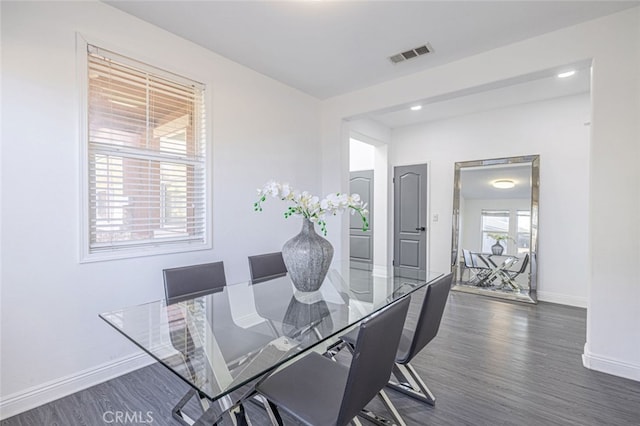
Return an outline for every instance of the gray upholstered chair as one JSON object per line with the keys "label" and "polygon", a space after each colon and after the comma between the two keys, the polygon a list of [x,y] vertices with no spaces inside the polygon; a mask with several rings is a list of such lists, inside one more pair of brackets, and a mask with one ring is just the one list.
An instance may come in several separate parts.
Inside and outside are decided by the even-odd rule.
{"label": "gray upholstered chair", "polygon": [[251,283],[256,284],[276,278],[284,276],[288,273],[281,252],[272,253],[257,255],[248,257],[251,279]]}
{"label": "gray upholstered chair", "polygon": [[[227,364],[233,366],[248,354],[273,340],[273,334],[267,324],[259,324],[249,327],[242,327],[235,325],[230,305],[226,296],[211,300],[215,305],[210,314],[213,331],[217,340],[225,343],[220,345],[222,353]],[[223,291],[226,286],[226,280],[223,262],[218,262],[167,269],[163,270],[166,300],[168,304],[176,303],[185,300]]]}
{"label": "gray upholstered chair", "polygon": [[[248,355],[272,341],[273,337],[265,330],[261,330],[259,325],[248,328],[240,327],[234,324],[229,303],[227,299],[222,297],[211,300],[214,304],[209,315],[212,321],[211,327],[218,342],[224,359],[230,369],[238,367]],[[163,270],[165,294],[168,305],[214,293],[222,292],[226,286],[226,280],[223,262],[217,262],[167,269]],[[174,310],[177,315],[169,321],[170,339],[175,349],[182,353],[187,370],[191,375],[195,374],[194,367],[190,355],[195,348],[189,327],[184,316],[180,315],[180,309]],[[197,396],[203,405],[205,412],[207,407],[205,396],[194,390],[190,390],[178,403],[172,410],[173,417],[185,426],[191,424],[183,411],[184,407],[192,397]],[[239,406],[239,410],[243,410],[243,406]]]}
{"label": "gray upholstered chair", "polygon": [[[287,270],[281,252],[276,252],[251,256],[248,257],[251,280],[251,284],[256,284],[286,276]],[[270,300],[274,298],[286,300],[287,295],[283,294],[273,294],[270,290],[256,288],[253,293],[261,295],[255,299],[257,312],[269,325],[275,336],[279,335],[280,333],[274,322],[281,323],[285,315],[285,311],[281,309],[274,309],[273,306],[279,306],[279,303],[274,304]]]}
{"label": "gray upholstered chair", "polygon": [[[173,268],[163,270],[165,296],[168,306],[182,301],[221,291],[226,285],[226,278],[222,261],[204,264]],[[195,373],[191,357],[194,345],[186,320],[180,313],[179,309],[169,310],[173,314],[169,321],[170,338],[173,346],[183,355],[185,365],[191,375],[195,377]],[[194,390],[190,389],[172,410],[172,416],[183,425],[188,425],[192,422],[182,410],[191,398],[196,397],[201,402],[203,410],[206,411],[207,405],[205,396]]]}
{"label": "gray upholstered chair", "polygon": [[431,405],[435,405],[435,398],[410,363],[417,354],[430,342],[434,339],[437,335],[452,283],[453,274],[448,274],[428,286],[418,318],[415,329],[405,328],[400,343],[393,372],[399,382],[390,382],[389,386],[407,395]]}
{"label": "gray upholstered chair", "polygon": [[168,269],[163,270],[165,296],[168,303],[173,303],[188,299],[197,297],[212,293],[221,288],[226,287],[226,279],[223,261]]}
{"label": "gray upholstered chair", "polygon": [[396,424],[405,425],[383,390],[390,376],[410,300],[406,296],[363,322],[359,329],[354,349],[354,355],[349,367],[313,352],[298,361],[263,379],[256,386],[257,392],[267,399],[270,418],[274,424],[283,425],[278,409],[284,410],[305,424],[314,426],[329,425],[343,426],[352,422],[359,423],[356,418],[370,401],[378,394],[391,413]]}
{"label": "gray upholstered chair", "polygon": [[[415,327],[405,327],[402,333],[393,369],[393,375],[399,382],[389,381],[388,386],[413,398],[431,405],[435,405],[435,398],[410,363],[419,352],[437,335],[454,275],[451,273],[444,276],[427,286]],[[355,330],[341,337],[352,351],[355,343]]]}

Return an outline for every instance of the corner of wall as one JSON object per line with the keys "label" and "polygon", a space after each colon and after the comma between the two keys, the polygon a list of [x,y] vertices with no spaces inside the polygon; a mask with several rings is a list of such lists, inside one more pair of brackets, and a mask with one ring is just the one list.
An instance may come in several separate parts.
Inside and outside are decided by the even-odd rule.
{"label": "corner of wall", "polygon": [[582,355],[583,366],[588,369],[625,378],[636,381],[640,381],[640,364],[632,364],[610,358],[595,355],[590,352],[588,348],[589,346],[587,341],[584,347],[584,352]]}

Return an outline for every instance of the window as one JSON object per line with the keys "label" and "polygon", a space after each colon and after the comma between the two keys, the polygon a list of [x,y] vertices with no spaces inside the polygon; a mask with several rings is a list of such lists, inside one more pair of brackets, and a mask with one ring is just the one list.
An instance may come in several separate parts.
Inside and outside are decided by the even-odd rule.
{"label": "window", "polygon": [[531,212],[528,210],[517,210],[517,232],[516,236],[517,250],[518,254],[529,253],[530,249],[531,231]]}
{"label": "window", "polygon": [[122,253],[122,257],[157,252],[181,251],[190,248],[204,248],[207,238],[207,165],[204,85],[136,61],[92,45],[87,45],[88,84],[87,97],[87,203],[88,217],[87,241],[89,258],[93,255]]}
{"label": "window", "polygon": [[[482,232],[482,253],[491,253],[491,246],[495,244],[496,240],[488,235],[509,235],[509,224],[510,214],[509,210],[482,210],[481,222]],[[500,243],[505,249],[505,253],[507,250],[507,245],[505,240],[501,240]]]}

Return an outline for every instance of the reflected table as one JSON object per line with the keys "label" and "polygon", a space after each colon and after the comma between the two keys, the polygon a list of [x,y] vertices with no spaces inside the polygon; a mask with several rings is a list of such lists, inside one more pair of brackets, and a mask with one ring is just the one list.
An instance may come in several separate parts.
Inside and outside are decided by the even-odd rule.
{"label": "reflected table", "polygon": [[[314,292],[297,292],[287,276],[255,284],[247,282],[224,286],[207,295],[170,304],[162,300],[100,314],[101,318],[189,385],[191,389],[173,410],[173,416],[183,424],[217,424],[226,411],[230,413],[234,424],[251,424],[244,414],[242,403],[252,392],[244,386],[310,350],[323,350],[348,329],[396,300],[421,288],[440,277],[443,273],[427,272],[419,274],[421,279],[395,278],[392,268],[374,267],[374,272],[351,268],[346,265],[330,269],[320,289]],[[192,397],[198,397],[204,412],[196,420],[185,414],[182,409]]]}
{"label": "reflected table", "polygon": [[496,279],[500,280],[503,287],[507,287],[513,290],[521,290],[520,286],[516,283],[508,272],[512,266],[519,262],[519,258],[511,255],[488,255],[481,253],[476,253],[477,256],[486,264],[490,271],[490,272],[483,280],[483,282],[490,283]]}

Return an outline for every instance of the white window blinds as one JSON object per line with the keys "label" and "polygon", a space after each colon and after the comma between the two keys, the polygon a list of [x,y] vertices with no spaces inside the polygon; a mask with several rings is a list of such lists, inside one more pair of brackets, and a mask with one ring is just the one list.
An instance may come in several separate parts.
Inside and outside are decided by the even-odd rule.
{"label": "white window blinds", "polygon": [[204,243],[206,232],[206,155],[204,85],[88,44],[88,147],[89,253],[128,250],[139,248]]}

